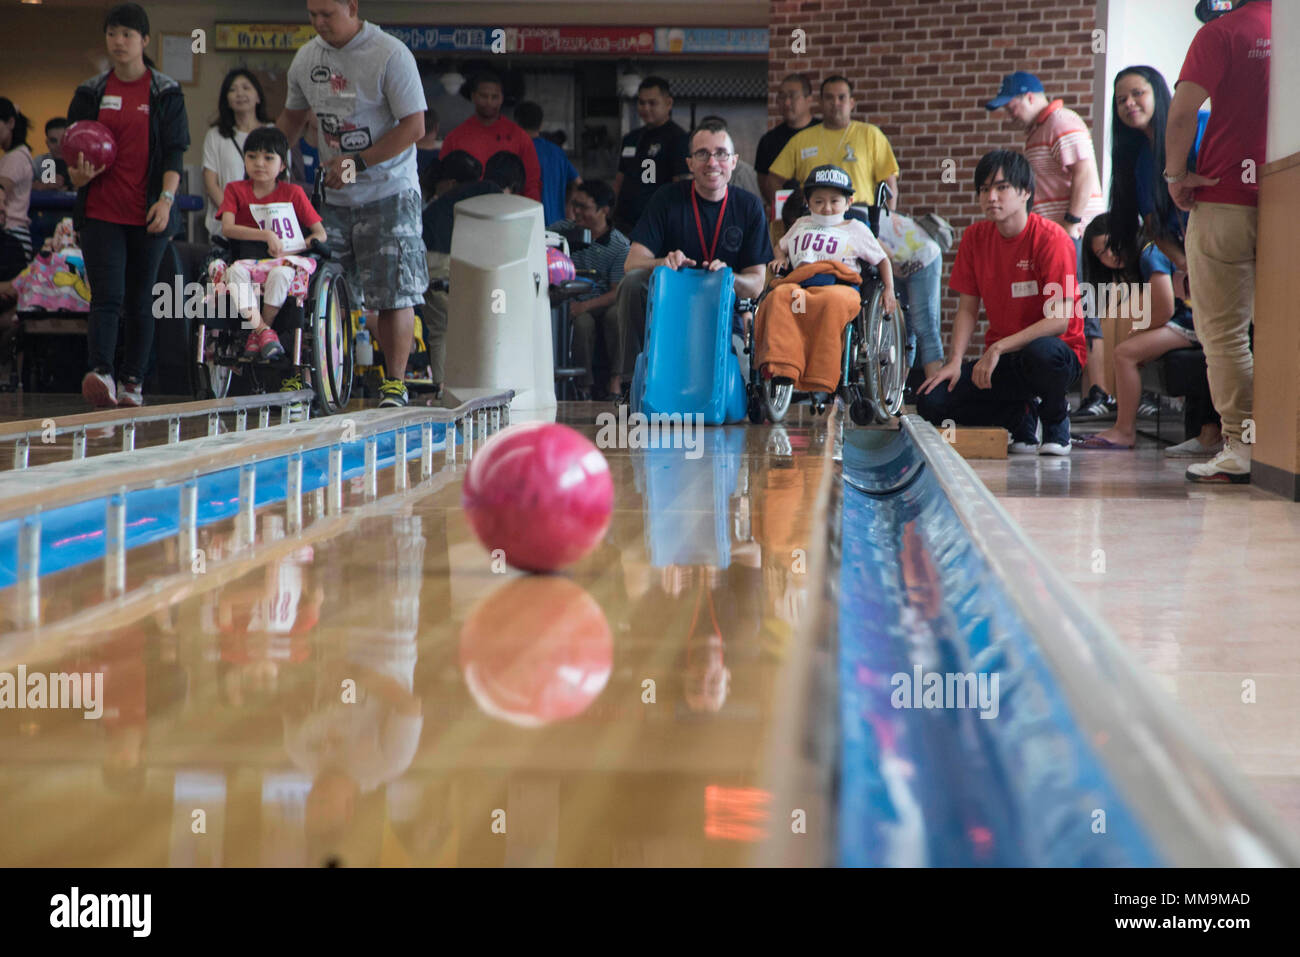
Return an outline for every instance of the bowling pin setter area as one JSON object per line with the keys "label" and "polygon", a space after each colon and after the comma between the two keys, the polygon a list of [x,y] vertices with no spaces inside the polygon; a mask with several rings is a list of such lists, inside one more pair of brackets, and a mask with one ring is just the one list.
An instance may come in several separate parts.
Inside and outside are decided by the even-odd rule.
{"label": "bowling pin setter area", "polygon": [[[788,425],[703,427],[692,445],[671,436],[598,448],[592,406],[562,404],[560,421],[510,422],[509,392],[453,396],[454,406],[359,411],[280,425],[274,396],[175,413],[170,407],[52,419],[54,441],[38,445],[37,419],[9,426],[0,439],[28,445],[28,459],[0,475],[0,803],[0,863],[10,866],[321,866],[708,865],[1027,866],[1292,865],[1300,861],[1289,825],[1193,733],[1117,639],[936,430],[908,416],[898,429],[851,428],[841,406],[822,419],[796,414]],[[187,826],[199,808],[208,822],[205,836]]]}

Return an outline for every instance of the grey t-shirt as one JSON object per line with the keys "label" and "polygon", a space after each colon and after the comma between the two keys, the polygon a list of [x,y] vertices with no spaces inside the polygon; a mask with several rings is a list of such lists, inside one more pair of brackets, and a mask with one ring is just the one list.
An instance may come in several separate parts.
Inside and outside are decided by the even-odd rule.
{"label": "grey t-shirt", "polygon": [[[322,165],[337,155],[355,153],[369,148],[397,125],[402,118],[426,110],[426,102],[415,59],[404,43],[367,21],[359,32],[343,49],[335,49],[317,36],[297,52],[288,72],[287,109],[312,109],[320,124],[319,151]],[[419,188],[415,146],[410,147],[399,155],[357,174],[356,182],[340,190],[328,190],[326,200],[331,205],[355,207]]]}

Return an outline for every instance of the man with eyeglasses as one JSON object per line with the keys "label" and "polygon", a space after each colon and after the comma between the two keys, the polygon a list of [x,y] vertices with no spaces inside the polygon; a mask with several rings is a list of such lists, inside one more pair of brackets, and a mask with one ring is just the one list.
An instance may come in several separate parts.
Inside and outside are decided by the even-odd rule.
{"label": "man with eyeglasses", "polygon": [[792,137],[803,130],[820,122],[812,114],[813,100],[811,82],[806,74],[793,74],[783,80],[778,89],[777,104],[782,116],[782,122],[764,134],[758,142],[754,167],[759,179],[763,197],[769,208],[774,208],[776,191],[767,178],[771,165]]}
{"label": "man with eyeglasses", "polygon": [[615,224],[628,234],[639,220],[650,200],[659,189],[675,180],[687,178],[690,174],[686,161],[688,136],[686,130],[671,119],[673,100],[668,81],[660,77],[652,76],[644,79],[639,86],[637,97],[637,114],[644,125],[628,133],[623,139],[618,170],[612,185],[616,195]]}
{"label": "man with eyeglasses", "polygon": [[[978,163],[973,181],[985,219],[964,230],[950,278],[950,289],[960,294],[948,361],[918,389],[917,411],[936,426],[948,419],[959,425],[1001,426],[1010,432],[1012,454],[1069,455],[1071,443],[1066,393],[1087,361],[1073,241],[1062,226],[1031,211],[1034,199],[1034,174],[1026,156],[1002,150],[987,153]],[[976,361],[962,361],[978,321],[982,303],[988,320],[983,355]],[[1041,445],[1037,434],[1040,418],[1042,425]]]}
{"label": "man with eyeglasses", "polygon": [[766,266],[773,256],[761,199],[729,184],[737,159],[733,141],[722,120],[708,118],[690,135],[688,162],[692,179],[657,191],[630,236],[631,245],[616,303],[623,337],[623,373],[629,380],[644,337],[646,302],[651,271],[662,265],[668,268],[699,267],[715,271],[729,266],[734,271],[734,286],[737,298],[755,298],[764,286]]}

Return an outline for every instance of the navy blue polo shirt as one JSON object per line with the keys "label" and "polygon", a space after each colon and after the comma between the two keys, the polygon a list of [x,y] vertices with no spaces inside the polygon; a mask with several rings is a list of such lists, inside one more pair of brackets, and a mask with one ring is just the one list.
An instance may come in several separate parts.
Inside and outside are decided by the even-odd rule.
{"label": "navy blue polo shirt", "polygon": [[[643,244],[657,259],[678,248],[702,266],[708,258],[700,240],[691,200],[693,181],[671,183],[654,194],[629,238],[633,242]],[[714,256],[738,272],[755,265],[769,263],[773,257],[765,216],[760,198],[734,186],[728,186],[728,198]],[[712,243],[723,201],[706,200],[696,194],[705,243]]]}

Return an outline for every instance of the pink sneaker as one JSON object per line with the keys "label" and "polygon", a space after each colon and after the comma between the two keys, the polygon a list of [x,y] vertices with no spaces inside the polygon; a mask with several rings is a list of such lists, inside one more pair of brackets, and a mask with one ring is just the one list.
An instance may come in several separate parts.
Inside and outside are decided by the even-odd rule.
{"label": "pink sneaker", "polygon": [[244,354],[246,358],[255,360],[259,358],[266,361],[272,361],[283,356],[285,351],[274,331],[269,327],[264,327],[250,333],[246,343]]}
{"label": "pink sneaker", "polygon": [[115,385],[112,375],[92,371],[85,374],[82,383],[82,396],[93,406],[98,409],[113,408],[119,404]]}

